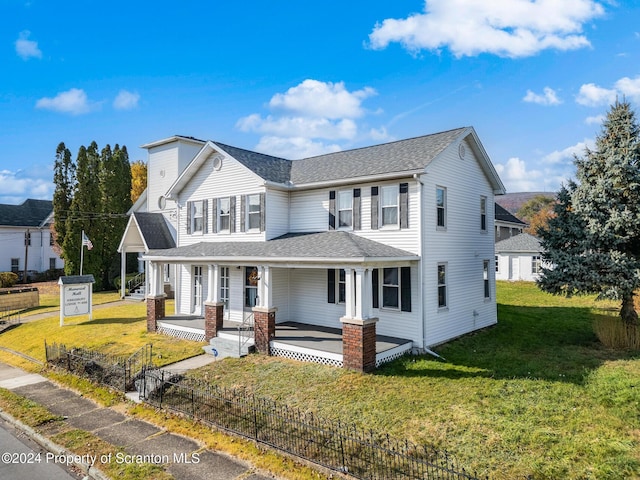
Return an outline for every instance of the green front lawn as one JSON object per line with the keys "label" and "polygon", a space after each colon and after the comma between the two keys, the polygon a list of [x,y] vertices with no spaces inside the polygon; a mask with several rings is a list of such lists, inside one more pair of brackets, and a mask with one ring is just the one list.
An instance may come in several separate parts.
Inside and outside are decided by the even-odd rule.
{"label": "green front lawn", "polygon": [[541,293],[533,284],[499,282],[498,287],[499,325],[436,348],[446,361],[427,356],[404,358],[390,364],[369,376],[334,368],[254,355],[241,360],[226,359],[192,373],[222,386],[244,386],[255,393],[328,418],[349,422],[416,442],[427,442],[450,451],[466,469],[497,479],[533,478],[538,479],[640,479],[640,358],[637,352],[616,352],[602,348],[592,330],[592,313],[608,313],[616,304],[594,302],[593,297],[565,299]]}

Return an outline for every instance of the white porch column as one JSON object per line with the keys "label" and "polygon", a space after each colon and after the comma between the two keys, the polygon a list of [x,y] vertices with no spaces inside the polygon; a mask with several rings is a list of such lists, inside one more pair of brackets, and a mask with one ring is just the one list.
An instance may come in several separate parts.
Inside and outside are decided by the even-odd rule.
{"label": "white porch column", "polygon": [[154,296],[156,295],[156,262],[148,262],[147,269],[147,277],[146,282],[147,280],[148,286],[147,295]]}
{"label": "white porch column", "polygon": [[349,268],[345,268],[345,318],[354,318],[355,312],[355,295],[353,281],[353,269]]}
{"label": "white porch column", "polygon": [[121,299],[125,299],[126,289],[126,249],[123,245],[123,248],[121,252],[121,269],[120,273],[121,279]]}
{"label": "white porch column", "polygon": [[262,291],[260,295],[260,302],[262,307],[269,308],[273,307],[273,301],[272,296],[273,290],[271,282],[272,282],[272,273],[269,266],[261,266],[261,279]]}
{"label": "white porch column", "polygon": [[362,268],[355,268],[355,285],[354,308],[354,314],[353,318],[358,319],[363,319],[363,297],[365,293],[365,287],[364,283],[365,275],[365,270]]}
{"label": "white porch column", "polygon": [[219,282],[220,275],[219,274],[219,264],[208,264],[208,289],[207,293],[206,302],[212,303],[215,302],[219,302],[220,293]]}

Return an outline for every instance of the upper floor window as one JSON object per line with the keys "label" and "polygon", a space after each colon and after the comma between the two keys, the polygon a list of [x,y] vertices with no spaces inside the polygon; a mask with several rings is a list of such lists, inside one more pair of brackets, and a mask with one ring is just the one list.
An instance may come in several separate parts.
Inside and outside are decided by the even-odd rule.
{"label": "upper floor window", "polygon": [[55,240],[53,232],[51,232],[49,236],[49,244],[50,246],[54,246],[55,242]]}
{"label": "upper floor window", "polygon": [[247,228],[249,230],[261,230],[261,198],[260,194],[247,195]]}
{"label": "upper floor window", "polygon": [[25,236],[24,242],[25,246],[31,246],[31,233],[29,232],[25,232],[24,236]]}
{"label": "upper floor window", "polygon": [[487,198],[483,196],[480,199],[480,224],[482,232],[487,230],[487,217],[486,212],[487,202]]}
{"label": "upper floor window", "polygon": [[191,233],[203,233],[204,229],[204,201],[195,201],[191,203],[191,213],[192,211],[191,220]]}
{"label": "upper floor window", "polygon": [[230,216],[230,198],[228,197],[218,199],[218,216],[217,220],[218,224],[218,232],[230,232],[231,219]]}
{"label": "upper floor window", "polygon": [[381,206],[381,215],[382,219],[381,224],[383,226],[398,226],[398,221],[399,217],[398,213],[399,209],[399,185],[388,185],[382,187]]}
{"label": "upper floor window", "polygon": [[345,191],[339,191],[337,196],[338,212],[338,228],[351,228],[353,225],[353,194],[351,190],[347,190]]}
{"label": "upper floor window", "polygon": [[444,228],[446,227],[446,205],[447,201],[446,196],[446,188],[442,187],[436,187],[436,207],[437,227]]}

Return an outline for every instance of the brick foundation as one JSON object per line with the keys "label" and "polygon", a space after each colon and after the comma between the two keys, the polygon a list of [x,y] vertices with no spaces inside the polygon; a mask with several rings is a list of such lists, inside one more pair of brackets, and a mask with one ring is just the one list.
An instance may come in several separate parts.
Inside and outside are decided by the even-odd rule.
{"label": "brick foundation", "polygon": [[358,371],[366,373],[374,371],[376,367],[376,326],[377,318],[363,320],[347,318],[341,318],[343,325],[342,331],[343,347],[343,364],[344,368]]}
{"label": "brick foundation", "polygon": [[161,319],[165,317],[165,307],[166,297],[163,295],[159,296],[151,296],[147,297],[147,332],[157,332],[157,320]]}
{"label": "brick foundation", "polygon": [[275,336],[275,314],[277,310],[276,308],[268,308],[254,307],[254,337],[256,350],[261,353],[264,353],[270,356],[270,342]]}
{"label": "brick foundation", "polygon": [[212,338],[216,337],[218,333],[223,327],[224,303],[222,302],[215,302],[209,303],[205,302],[204,311],[205,309],[205,340],[208,341]]}

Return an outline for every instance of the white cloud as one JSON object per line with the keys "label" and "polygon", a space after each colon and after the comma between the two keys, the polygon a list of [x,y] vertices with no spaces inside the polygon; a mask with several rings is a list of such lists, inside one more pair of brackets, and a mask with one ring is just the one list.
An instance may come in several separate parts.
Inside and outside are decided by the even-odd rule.
{"label": "white cloud", "polygon": [[540,180],[543,176],[543,172],[539,170],[528,170],[525,161],[513,156],[507,160],[506,164],[496,164],[495,167],[508,192],[540,191]]}
{"label": "white cloud", "polygon": [[475,0],[425,0],[424,13],[414,14],[402,19],[386,19],[375,27],[369,37],[371,48],[383,49],[393,42],[399,42],[408,50],[415,53],[425,49],[438,51],[443,48],[449,48],[456,57],[471,56],[486,53],[513,58],[531,56],[547,49],[570,50],[587,47],[591,44],[582,31],[584,24],[604,14],[603,5],[593,0],[536,0],[483,1]]}
{"label": "white cloud", "polygon": [[582,105],[589,106],[597,106],[610,104],[614,102],[617,94],[616,90],[603,88],[598,86],[593,83],[583,84],[580,88],[579,94],[576,98],[576,102]]}
{"label": "white cloud", "polygon": [[601,125],[605,119],[605,115],[598,115],[594,116],[590,116],[585,119],[585,124],[590,125]]}
{"label": "white cloud", "polygon": [[386,131],[372,129],[361,135],[358,120],[369,113],[363,106],[363,101],[377,93],[370,86],[354,91],[348,91],[343,82],[332,83],[308,79],[282,93],[274,94],[268,105],[271,113],[265,116],[255,113],[239,119],[236,124],[237,129],[247,132],[253,132],[263,135],[256,149],[262,152],[287,158],[298,158],[317,155],[340,150],[341,146],[335,141],[351,141],[362,135],[378,139],[382,135],[387,136]]}
{"label": "white cloud", "polygon": [[62,92],[54,97],[44,97],[36,102],[36,108],[77,115],[83,114],[91,111],[92,107],[84,90],[75,88],[73,88],[65,92]]}
{"label": "white cloud", "polygon": [[121,90],[115,98],[113,102],[113,107],[117,110],[130,110],[136,108],[138,104],[140,98],[139,94],[134,92],[130,92],[126,90]]}
{"label": "white cloud", "polygon": [[257,151],[284,158],[293,159],[305,158],[340,151],[341,147],[336,144],[327,145],[320,142],[316,142],[307,138],[297,137],[290,137],[286,138],[273,136],[263,136],[256,147]]}
{"label": "white cloud", "polygon": [[623,97],[635,102],[640,102],[640,75],[635,78],[623,77],[615,82],[613,88],[609,89],[599,86],[593,83],[583,84],[580,88],[579,94],[576,98],[576,102],[582,105],[589,106],[602,106],[609,105],[615,102],[616,98]]}
{"label": "white cloud", "polygon": [[31,32],[27,30],[23,30],[25,31],[20,32],[18,40],[16,40],[15,44],[15,48],[17,55],[21,57],[22,59],[27,60],[30,58],[42,58],[42,53],[38,46],[38,42],[29,39]]}
{"label": "white cloud", "polygon": [[274,95],[268,105],[273,109],[281,109],[305,116],[322,117],[332,119],[345,118],[358,118],[364,114],[361,104],[368,97],[376,95],[376,91],[369,87],[352,92],[347,91],[343,82],[333,83],[307,79],[297,86],[289,89],[286,93]]}
{"label": "white cloud", "polygon": [[51,180],[40,178],[33,178],[25,177],[24,172],[20,171],[15,172],[3,169],[0,173],[0,188],[2,203],[20,203],[27,198],[44,199],[51,199],[53,195],[54,186]]}
{"label": "white cloud", "polygon": [[548,164],[560,164],[573,165],[573,161],[576,156],[580,157],[584,155],[587,148],[593,149],[595,144],[593,139],[586,139],[583,141],[577,143],[562,150],[557,150],[548,154],[543,157],[542,162]]}
{"label": "white cloud", "polygon": [[524,98],[523,96],[523,101],[543,105],[558,105],[562,103],[562,102],[558,97],[555,91],[549,87],[545,87],[542,94],[537,94],[530,90],[528,90]]}

